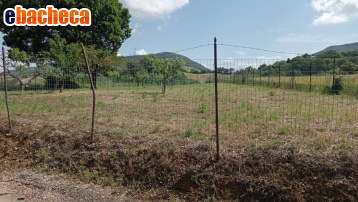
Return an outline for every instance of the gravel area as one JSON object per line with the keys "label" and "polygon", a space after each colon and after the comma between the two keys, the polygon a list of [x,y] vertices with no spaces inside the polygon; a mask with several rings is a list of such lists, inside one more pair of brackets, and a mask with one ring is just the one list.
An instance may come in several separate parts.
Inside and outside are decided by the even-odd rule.
{"label": "gravel area", "polygon": [[17,201],[66,201],[133,201],[126,196],[114,194],[110,187],[104,188],[91,184],[87,184],[76,182],[57,176],[25,170],[21,171],[5,171],[0,173],[0,201],[5,202],[12,197],[21,199]]}

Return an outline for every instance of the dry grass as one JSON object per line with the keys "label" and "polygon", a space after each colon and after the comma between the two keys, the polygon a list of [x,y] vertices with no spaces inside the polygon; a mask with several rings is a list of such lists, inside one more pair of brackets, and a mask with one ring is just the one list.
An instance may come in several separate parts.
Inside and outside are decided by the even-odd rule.
{"label": "dry grass", "polygon": [[[328,74],[324,75],[312,75],[311,79],[311,83],[313,84],[322,85],[331,85],[332,83],[333,78],[332,74]],[[266,82],[270,82],[274,83],[274,82],[278,84],[278,83],[280,79],[282,83],[288,83],[292,82],[292,77],[288,76],[281,76],[281,79],[277,76],[272,76],[270,77],[261,77],[261,81]],[[358,79],[358,74],[355,74],[351,75],[341,75],[344,79],[344,83],[347,85],[351,85],[353,84],[357,85]],[[310,83],[310,77],[308,76],[296,76],[295,79],[295,83],[298,84],[304,84],[309,85]],[[260,78],[255,78],[256,81],[260,81]],[[336,77],[338,76],[340,75],[336,75]]]}
{"label": "dry grass", "polygon": [[[204,84],[207,80],[211,78],[212,80],[214,77],[214,73],[199,74],[185,73],[184,73],[187,78],[190,79],[197,80],[202,84]],[[219,74],[219,77],[223,79],[229,79],[230,77],[230,75],[227,75]]]}
{"label": "dry grass", "polygon": [[[220,133],[223,151],[230,152],[230,148],[248,147],[253,148],[266,148],[293,147],[300,151],[306,151],[313,152],[320,151],[334,154],[343,150],[349,152],[358,148],[358,118],[357,114],[358,104],[357,99],[345,96],[324,95],[313,92],[303,92],[281,89],[272,89],[264,87],[251,87],[232,84],[219,84],[219,113]],[[197,141],[212,146],[215,134],[214,105],[214,97],[213,84],[196,84],[198,85],[174,86],[163,95],[159,86],[136,87],[127,86],[114,90],[97,90],[97,96],[96,131],[117,136],[136,135],[140,136],[153,135],[183,140],[193,143]],[[13,119],[30,125],[47,124],[82,131],[90,131],[91,95],[90,90],[77,90],[61,93],[14,93],[10,95],[10,104]],[[0,119],[6,119],[5,107],[0,105]]]}

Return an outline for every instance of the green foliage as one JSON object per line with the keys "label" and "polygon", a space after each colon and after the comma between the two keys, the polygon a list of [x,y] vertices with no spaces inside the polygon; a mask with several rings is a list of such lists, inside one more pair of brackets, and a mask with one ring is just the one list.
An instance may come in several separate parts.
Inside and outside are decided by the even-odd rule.
{"label": "green foliage", "polygon": [[[14,48],[9,51],[8,55],[11,60],[7,60],[7,65],[12,67],[15,70],[11,70],[7,69],[8,74],[15,79],[16,79],[20,86],[21,90],[24,90],[25,86],[30,85],[31,81],[35,79],[42,74],[43,74],[49,65],[49,61],[48,60],[33,58],[35,57],[30,57],[26,52],[21,50],[17,48]],[[43,56],[41,55],[36,55],[39,56]]]}
{"label": "green foliage", "polygon": [[280,128],[280,134],[282,135],[287,134],[288,130],[287,126],[283,126],[281,127]]}
{"label": "green foliage", "polygon": [[155,133],[159,132],[162,127],[160,126],[162,125],[155,125],[153,132]]}
{"label": "green foliage", "polygon": [[325,85],[323,89],[322,88],[322,93],[325,94],[333,94],[337,95],[341,94],[341,93],[343,90],[344,85],[343,82],[343,77],[336,77],[336,79],[335,77],[332,85]]}
{"label": "green foliage", "polygon": [[152,94],[153,102],[157,102],[158,100],[158,94],[156,93],[154,93]]}
{"label": "green foliage", "polygon": [[[4,44],[12,48],[18,48],[28,53],[32,52],[36,53],[49,50],[49,41],[46,39],[54,39],[55,31],[58,31],[60,37],[66,39],[68,44],[81,42],[85,44],[86,46],[93,45],[98,49],[105,49],[115,53],[118,51],[124,41],[131,36],[131,30],[129,26],[130,18],[131,16],[127,8],[123,8],[121,3],[116,0],[99,1],[95,0],[88,0],[84,1],[54,1],[50,3],[56,8],[89,8],[92,13],[92,25],[88,27],[70,26],[28,26],[24,29],[14,26],[7,26],[3,23],[0,24],[0,30],[4,35]],[[8,8],[13,8],[20,3],[25,8],[36,8],[34,9],[45,8],[50,2],[46,0],[37,0],[35,1],[12,1],[2,1],[0,5],[0,10],[3,11]],[[1,15],[0,20],[3,21],[3,15]]]}
{"label": "green foliage", "polygon": [[197,71],[199,73],[207,73],[211,71],[202,65],[192,60],[187,57],[178,54],[167,52],[162,52],[164,53],[152,54],[154,55],[140,56],[141,55],[133,56],[129,56],[128,59],[130,59],[132,61],[141,61],[145,58],[150,58],[152,57],[162,59],[175,59],[179,58],[183,60],[185,62],[185,66],[190,68],[194,70],[190,72],[194,73],[193,72],[193,71]]}
{"label": "green foliage", "polygon": [[185,133],[184,137],[189,137],[193,135],[193,128],[188,126]]}
{"label": "green foliage", "polygon": [[345,53],[343,52],[352,52],[356,50],[358,50],[358,43],[351,43],[349,44],[340,45],[332,46],[328,47],[323,50],[319,52],[314,54],[314,55],[318,55],[322,53],[326,52],[330,50],[334,50],[339,52],[343,54]]}
{"label": "green foliage", "polygon": [[198,112],[203,113],[207,111],[207,108],[206,103],[202,102],[204,103],[201,103],[199,107]]}
{"label": "green foliage", "polygon": [[335,94],[339,95],[343,89],[343,77],[336,77],[333,82],[331,89],[331,93],[334,94]]}
{"label": "green foliage", "polygon": [[274,91],[269,91],[269,95],[272,96],[273,96],[277,93]]}

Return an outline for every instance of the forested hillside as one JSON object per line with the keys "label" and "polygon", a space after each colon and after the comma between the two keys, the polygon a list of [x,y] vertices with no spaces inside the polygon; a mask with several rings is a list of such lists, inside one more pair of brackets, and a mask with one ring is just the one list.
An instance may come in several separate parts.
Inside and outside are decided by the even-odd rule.
{"label": "forested hillside", "polygon": [[358,50],[358,42],[354,43],[340,45],[337,45],[328,47],[323,50],[318,52],[312,55],[318,55],[318,54],[326,52],[330,50],[334,50],[342,53],[343,52],[349,52],[353,51]]}
{"label": "forested hillside", "polygon": [[[151,54],[161,59],[173,59],[180,58],[185,62],[185,66],[188,67],[190,68],[188,69],[198,70],[193,73],[205,73],[210,72],[210,70],[202,65],[192,60],[185,56],[180,55],[175,53],[167,52],[161,52],[163,53]],[[127,58],[133,61],[138,61],[140,60],[145,56],[141,55],[138,55],[134,56],[128,56]]]}

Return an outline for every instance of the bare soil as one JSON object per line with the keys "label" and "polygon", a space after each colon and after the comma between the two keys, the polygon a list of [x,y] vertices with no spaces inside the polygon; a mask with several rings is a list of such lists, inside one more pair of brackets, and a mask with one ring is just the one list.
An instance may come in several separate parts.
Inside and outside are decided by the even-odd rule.
{"label": "bare soil", "polygon": [[4,171],[0,173],[0,201],[4,201],[9,202],[14,200],[21,201],[109,201],[127,201],[131,199],[116,193],[113,193],[110,187],[103,188],[100,186],[71,180],[62,175],[50,175],[47,173],[36,172],[25,169],[19,172],[17,171]]}
{"label": "bare soil", "polygon": [[[34,201],[47,201],[42,197],[59,197],[66,201],[72,199],[67,197],[73,197],[77,200],[77,195],[57,196],[64,189],[61,180],[52,175],[63,175],[75,181],[97,184],[103,187],[111,187],[111,195],[107,200],[112,200],[116,193],[126,192],[126,196],[134,200],[216,200],[265,201],[358,201],[358,155],[356,150],[348,153],[341,153],[336,156],[328,155],[323,152],[313,152],[309,153],[285,146],[265,148],[237,147],[223,151],[219,162],[215,161],[214,149],[207,145],[190,139],[177,138],[173,136],[169,138],[160,133],[144,135],[129,134],[124,137],[109,133],[100,133],[96,134],[94,145],[89,143],[89,132],[79,129],[75,131],[68,128],[44,124],[30,125],[21,122],[17,119],[12,132],[8,131],[6,121],[0,119],[0,184],[12,179],[25,185],[28,179],[33,190],[42,191]],[[36,174],[29,178],[13,170],[34,169],[41,173],[52,174],[46,177],[59,186],[51,184],[45,189],[37,187]],[[79,188],[79,196],[86,200],[102,200],[100,192],[95,191],[88,193],[86,189]],[[67,190],[76,190],[71,187],[77,184],[70,183]],[[42,175],[38,181],[42,182]],[[84,198],[89,194],[91,198]],[[104,197],[110,196],[106,193]]]}

